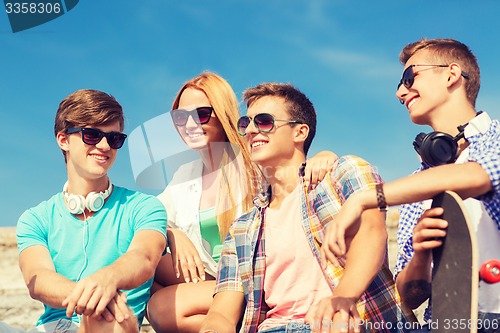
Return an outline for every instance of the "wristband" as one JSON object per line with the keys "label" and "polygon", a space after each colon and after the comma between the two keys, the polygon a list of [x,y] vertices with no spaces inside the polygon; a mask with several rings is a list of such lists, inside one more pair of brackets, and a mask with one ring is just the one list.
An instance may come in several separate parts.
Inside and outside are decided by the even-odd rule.
{"label": "wristband", "polygon": [[383,184],[376,184],[376,190],[377,202],[379,210],[380,211],[387,211],[387,205],[385,197],[383,190]]}

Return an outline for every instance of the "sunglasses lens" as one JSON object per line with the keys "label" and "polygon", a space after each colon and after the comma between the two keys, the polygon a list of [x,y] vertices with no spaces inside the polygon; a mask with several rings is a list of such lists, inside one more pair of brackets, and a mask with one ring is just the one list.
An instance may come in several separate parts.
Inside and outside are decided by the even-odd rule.
{"label": "sunglasses lens", "polygon": [[181,109],[172,110],[170,113],[173,121],[176,126],[185,126],[187,122],[190,115],[191,115],[193,119],[196,124],[207,124],[210,120],[213,109],[212,107],[202,107],[194,110],[193,111],[189,111]]}
{"label": "sunglasses lens", "polygon": [[269,132],[273,129],[274,125],[274,118],[269,114],[259,114],[255,116],[254,121],[255,124],[259,131],[264,132]]}
{"label": "sunglasses lens", "polygon": [[401,81],[401,82],[406,88],[410,88],[413,84],[414,80],[414,77],[413,66],[409,66],[403,73],[403,75]]}
{"label": "sunglasses lens", "polygon": [[118,149],[122,147],[126,138],[126,135],[122,133],[114,132],[107,134],[107,140],[110,147],[114,149]]}
{"label": "sunglasses lens", "polygon": [[[114,149],[118,149],[122,147],[127,136],[128,135],[118,132],[112,132],[106,133],[94,128],[76,128],[76,130],[81,130],[82,134],[82,140],[85,144],[92,145],[96,145],[101,141],[103,137],[106,137],[109,146]],[[75,131],[71,132],[74,133]]]}
{"label": "sunglasses lens", "polygon": [[95,145],[100,142],[103,136],[103,132],[90,128],[86,128],[82,129],[82,139],[84,143],[91,145]]}
{"label": "sunglasses lens", "polygon": [[183,126],[187,123],[188,117],[189,116],[187,112],[183,110],[172,110],[170,113],[173,121],[176,126]]}
{"label": "sunglasses lens", "polygon": [[197,123],[204,124],[208,123],[210,120],[212,112],[213,109],[210,107],[202,107],[196,109],[198,117],[198,119]]}
{"label": "sunglasses lens", "polygon": [[246,116],[243,116],[238,120],[237,125],[238,130],[238,134],[242,136],[245,136],[246,134],[245,132],[250,123],[250,118]]}

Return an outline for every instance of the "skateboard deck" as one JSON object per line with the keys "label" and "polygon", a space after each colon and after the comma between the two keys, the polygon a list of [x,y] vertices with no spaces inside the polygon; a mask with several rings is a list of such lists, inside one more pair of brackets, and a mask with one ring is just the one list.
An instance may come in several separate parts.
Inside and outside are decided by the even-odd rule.
{"label": "skateboard deck", "polygon": [[477,333],[477,328],[479,273],[478,252],[474,230],[470,222],[460,197],[455,192],[447,191],[434,197],[432,207],[442,207],[444,212],[441,218],[448,222],[447,234],[443,239],[443,245],[433,250],[432,293],[432,319],[431,328],[433,333],[458,332],[464,332]]}

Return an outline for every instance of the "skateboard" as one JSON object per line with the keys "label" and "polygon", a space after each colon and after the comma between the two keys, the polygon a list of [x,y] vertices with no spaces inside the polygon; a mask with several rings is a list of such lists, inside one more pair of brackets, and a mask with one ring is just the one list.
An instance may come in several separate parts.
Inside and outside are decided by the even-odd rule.
{"label": "skateboard", "polygon": [[432,320],[431,329],[433,333],[458,332],[468,332],[477,333],[478,297],[479,280],[489,283],[500,283],[500,260],[490,260],[485,262],[479,267],[477,243],[475,233],[461,199],[455,192],[447,191],[434,197],[432,207],[442,207],[445,213],[440,217],[448,222],[447,234],[443,239],[442,246],[433,249],[432,293]]}
{"label": "skateboard", "polygon": [[431,329],[433,333],[464,332],[477,333],[476,322],[477,324],[478,306],[479,269],[477,243],[474,231],[460,197],[455,192],[447,191],[434,197],[432,207],[442,207],[444,212],[441,218],[448,221],[447,234],[442,240],[442,246],[433,249],[432,294],[432,318]]}

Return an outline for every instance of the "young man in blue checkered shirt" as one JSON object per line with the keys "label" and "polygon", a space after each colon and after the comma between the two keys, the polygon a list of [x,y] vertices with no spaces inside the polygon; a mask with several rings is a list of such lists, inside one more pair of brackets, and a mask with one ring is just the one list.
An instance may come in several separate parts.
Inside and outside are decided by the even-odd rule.
{"label": "young man in blue checkered shirt", "polygon": [[[400,61],[405,67],[396,95],[408,110],[411,119],[415,124],[431,126],[435,132],[429,135],[417,137],[414,144],[422,159],[422,165],[413,175],[384,185],[377,194],[373,188],[350,197],[337,217],[336,228],[329,228],[322,251],[324,257],[335,262],[334,254],[341,255],[345,252],[344,233],[359,224],[357,217],[365,209],[382,205],[402,205],[398,233],[398,254],[395,272],[397,286],[403,301],[412,308],[416,308],[429,298],[431,282],[432,249],[441,246],[442,242],[436,239],[446,235],[447,222],[438,218],[442,213],[442,208],[430,209],[430,198],[446,190],[453,190],[465,199],[464,203],[475,229],[478,242],[480,263],[490,259],[500,259],[500,122],[492,119],[484,112],[476,112],[475,103],[480,85],[480,73],[476,58],[466,45],[451,39],[423,39],[406,46],[400,54]],[[479,319],[491,329],[478,332],[500,332],[500,283],[488,285],[481,281],[479,291]],[[431,308],[427,307],[423,320],[431,320]]]}

